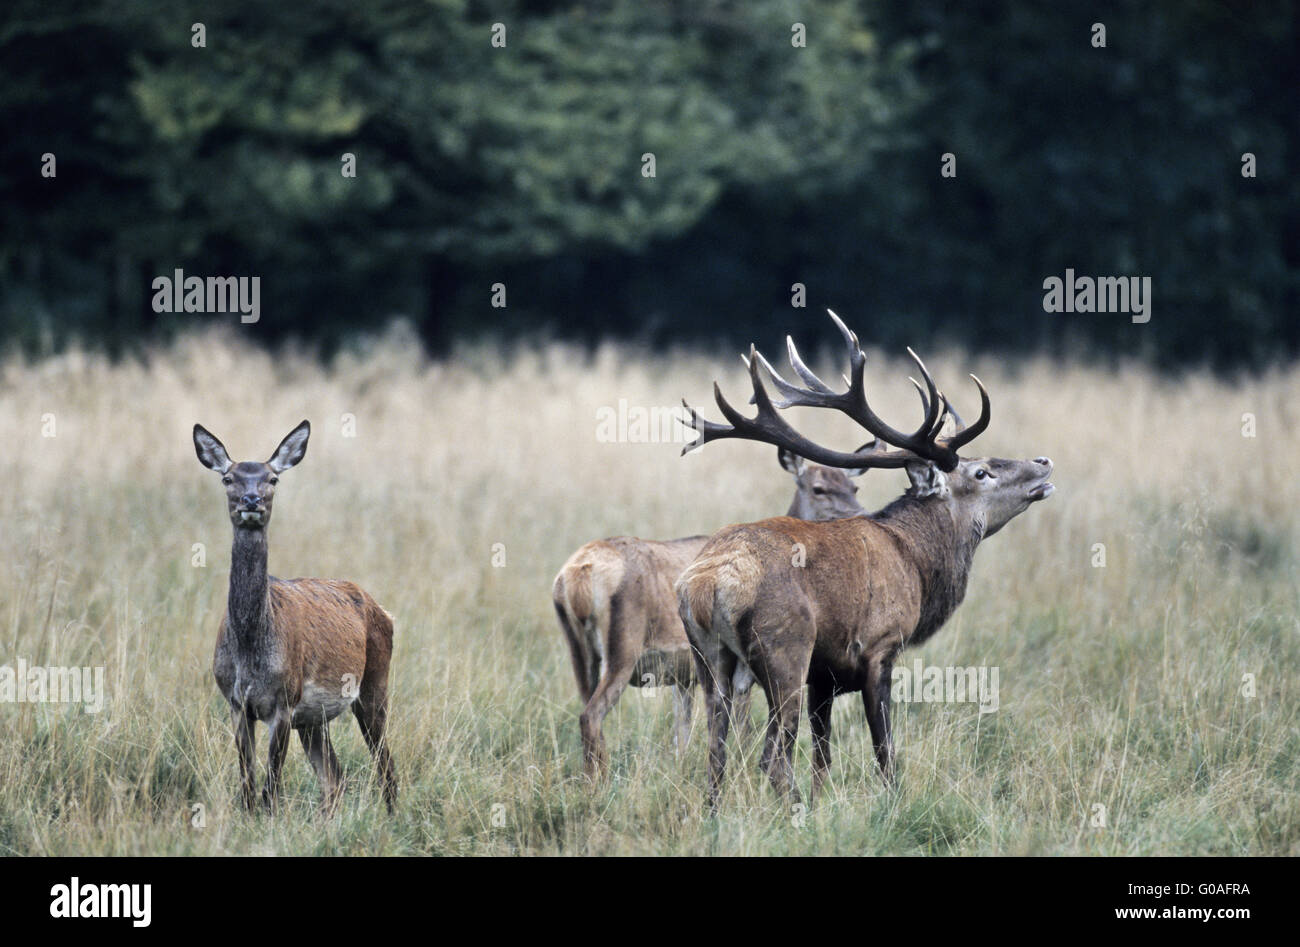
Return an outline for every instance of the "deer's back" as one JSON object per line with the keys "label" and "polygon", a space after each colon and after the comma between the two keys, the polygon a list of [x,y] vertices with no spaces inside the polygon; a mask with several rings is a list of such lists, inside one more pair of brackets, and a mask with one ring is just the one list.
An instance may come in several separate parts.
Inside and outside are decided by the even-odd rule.
{"label": "deer's back", "polygon": [[318,680],[335,678],[348,673],[356,674],[358,681],[365,668],[368,615],[379,606],[365,591],[352,582],[311,578],[299,578],[290,580],[272,580],[270,586],[272,613],[278,623],[282,621],[295,630],[292,639],[299,649],[298,656],[305,678]]}

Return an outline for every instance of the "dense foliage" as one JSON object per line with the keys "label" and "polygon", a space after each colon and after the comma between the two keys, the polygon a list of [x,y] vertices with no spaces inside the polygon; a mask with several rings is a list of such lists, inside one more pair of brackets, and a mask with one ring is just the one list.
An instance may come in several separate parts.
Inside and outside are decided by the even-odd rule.
{"label": "dense foliage", "polygon": [[[819,310],[830,304],[887,346],[938,337],[997,348],[1089,349],[1176,364],[1254,365],[1299,352],[1300,196],[1295,99],[1300,12],[1290,0],[1247,10],[1198,0],[1087,4],[920,3],[841,0],[614,0],[584,4],[450,0],[170,3],[141,0],[10,0],[0,12],[0,334],[31,351],[79,338],[117,350],[220,315],[153,312],[150,281],[173,272],[261,277],[260,338],[308,337],[329,348],[350,333],[408,315],[435,352],[466,333],[544,329],[579,336],[773,343],[792,324],[801,338],[825,338]],[[1151,277],[1152,321],[1140,326],[1121,313],[1045,313],[1043,279],[1070,269],[1086,274]],[[807,309],[790,311],[794,283],[805,284]],[[506,308],[491,306],[494,283],[506,285]],[[42,155],[55,155],[57,176],[42,177]],[[941,176],[943,154],[954,155],[956,177]],[[1245,152],[1255,155],[1256,177],[1242,176]],[[343,175],[343,154],[355,155],[355,177]],[[192,24],[203,23],[205,45],[196,47]]]}

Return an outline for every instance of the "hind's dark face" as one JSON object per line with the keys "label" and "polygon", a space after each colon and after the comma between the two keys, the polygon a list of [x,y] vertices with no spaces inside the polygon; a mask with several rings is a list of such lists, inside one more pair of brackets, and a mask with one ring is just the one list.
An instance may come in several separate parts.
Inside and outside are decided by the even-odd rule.
{"label": "hind's dark face", "polygon": [[198,424],[194,429],[194,444],[200,463],[220,474],[226,491],[230,518],[235,529],[264,529],[269,522],[275,488],[279,474],[300,462],[305,455],[310,429],[308,422],[304,421],[281,442],[268,462],[232,462],[225,448],[217,438]]}
{"label": "hind's dark face", "polygon": [[856,499],[857,487],[845,472],[838,469],[809,464],[796,478],[798,518],[809,520],[827,520],[859,515],[865,512]]}
{"label": "hind's dark face", "polygon": [[233,466],[223,475],[222,482],[226,489],[230,517],[235,528],[256,529],[265,528],[270,519],[275,486],[278,482],[278,477],[266,463],[242,462]]}
{"label": "hind's dark face", "polygon": [[856,494],[858,489],[851,478],[862,475],[866,469],[844,470],[809,463],[803,458],[785,449],[778,451],[780,465],[796,478],[796,494],[788,514],[799,519],[821,521],[859,515],[866,512],[857,501]]}

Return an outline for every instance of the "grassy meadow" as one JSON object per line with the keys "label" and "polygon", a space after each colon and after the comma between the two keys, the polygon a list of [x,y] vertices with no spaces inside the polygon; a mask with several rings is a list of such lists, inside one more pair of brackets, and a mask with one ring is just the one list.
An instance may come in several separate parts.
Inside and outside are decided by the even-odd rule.
{"label": "grassy meadow", "polygon": [[[973,704],[894,704],[901,788],[883,789],[858,699],[837,701],[831,788],[815,810],[790,812],[757,771],[757,745],[733,749],[721,813],[704,818],[704,728],[698,704],[692,740],[681,760],[671,750],[671,692],[629,690],[606,722],[613,778],[597,787],[582,779],[576,687],[550,601],[550,581],[568,554],[585,541],[619,533],[666,539],[784,512],[792,487],[768,446],[724,441],[681,459],[679,443],[607,443],[596,436],[599,409],[672,407],[684,396],[714,419],[712,380],[741,407],[748,385],[736,354],[656,353],[612,345],[589,355],[561,344],[464,350],[449,362],[427,362],[400,328],[322,365],[306,352],[273,357],[228,332],[197,334],[123,363],[78,351],[30,363],[13,356],[0,364],[0,664],[104,667],[107,695],[102,713],[67,704],[0,703],[0,854],[439,854],[1108,854],[1300,854],[1299,368],[1231,384],[1200,373],[1166,379],[1135,366],[1107,370],[1038,359],[1014,363],[919,347],[935,377],[969,417],[979,412],[966,371],[979,373],[993,396],[992,428],[973,445],[982,455],[1054,458],[1058,491],[980,547],[964,605],[925,648],[904,652],[899,663],[1000,667],[1000,709],[981,716]],[[302,417],[314,424],[307,458],[281,481],[269,537],[272,574],[354,579],[396,618],[389,733],[402,790],[396,815],[385,814],[364,744],[350,713],[331,728],[349,787],[337,819],[317,817],[318,784],[295,738],[285,766],[287,805],[275,816],[242,812],[229,718],[209,671],[226,591],[231,530],[218,477],[198,464],[189,433],[197,420],[222,439],[236,460],[263,460]],[[909,428],[920,411],[900,353],[868,352],[868,388],[881,415]],[[844,418],[796,411],[799,428],[846,450],[867,439]],[[872,471],[861,479],[861,502],[878,509],[907,485],[901,471]],[[806,795],[811,756],[805,715],[795,765]],[[816,364],[837,377],[830,349]],[[260,770],[268,731],[257,727]]]}

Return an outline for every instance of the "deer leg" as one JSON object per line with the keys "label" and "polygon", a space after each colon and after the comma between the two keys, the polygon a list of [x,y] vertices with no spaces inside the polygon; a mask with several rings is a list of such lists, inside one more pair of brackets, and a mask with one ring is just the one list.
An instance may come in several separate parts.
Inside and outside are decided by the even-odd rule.
{"label": "deer leg", "polygon": [[742,745],[748,745],[753,739],[754,727],[750,713],[750,708],[755,680],[754,674],[747,665],[737,661],[737,666],[732,676],[732,714],[738,742]]}
{"label": "deer leg", "polygon": [[619,699],[630,682],[638,660],[641,656],[641,645],[625,641],[614,629],[644,627],[647,620],[639,607],[617,595],[611,599],[608,623],[604,629],[605,657],[603,671],[580,716],[580,730],[583,744],[584,772],[589,779],[602,779],[608,772],[608,757],[602,728],[604,719]]}
{"label": "deer leg", "polygon": [[267,777],[263,795],[263,804],[270,810],[274,811],[278,804],[281,785],[282,768],[287,752],[291,728],[291,713],[287,708],[277,707],[273,716],[269,722],[270,732],[267,767]]}
{"label": "deer leg", "polygon": [[319,726],[304,727],[299,730],[301,742],[322,786],[323,792],[321,807],[322,814],[329,816],[335,812],[342,795],[341,788],[341,770],[328,734],[327,723]]}
{"label": "deer leg", "polygon": [[698,677],[704,690],[709,730],[709,752],[708,785],[706,796],[706,808],[711,814],[716,811],[725,772],[726,754],[726,740],[732,715],[732,678],[737,658],[720,645],[716,645],[709,659],[693,648]]}
{"label": "deer leg", "polygon": [[830,737],[831,729],[831,717],[834,695],[834,687],[828,684],[808,684],[810,728],[812,733],[813,751],[813,771],[810,801],[815,803],[829,772],[831,761]]}
{"label": "deer leg", "polygon": [[675,724],[674,745],[676,754],[679,758],[684,754],[689,738],[693,699],[693,686],[679,683],[674,683],[674,712]]}
{"label": "deer leg", "polygon": [[867,719],[875,750],[876,757],[887,785],[895,786],[895,757],[890,718],[892,659],[869,665],[867,683],[862,692]]}
{"label": "deer leg", "polygon": [[242,801],[247,810],[252,811],[256,804],[255,756],[255,740],[254,721],[243,706],[232,703],[232,722],[239,761]]}
{"label": "deer leg", "polygon": [[772,700],[771,692],[769,694],[764,686],[764,695],[767,695],[767,725],[763,731],[763,751],[758,758],[758,770],[771,779],[772,759],[772,753],[776,753],[776,745],[780,738],[779,734],[781,726],[776,714],[776,705]]}
{"label": "deer leg", "polygon": [[580,698],[585,703],[590,700],[595,688],[598,675],[598,664],[588,652],[584,639],[585,628],[572,626],[562,602],[556,601],[555,606],[556,613],[570,651],[571,660]]}
{"label": "deer leg", "polygon": [[611,654],[604,673],[580,716],[580,729],[582,737],[584,754],[584,773],[591,779],[604,778],[608,769],[608,757],[602,729],[603,720],[617,702],[628,685],[635,666],[635,659],[625,654]]}
{"label": "deer leg", "polygon": [[353,703],[352,708],[368,747],[372,755],[388,812],[392,814],[397,795],[397,782],[394,764],[386,741],[387,703],[386,680],[382,684],[363,676],[357,700]]}
{"label": "deer leg", "polygon": [[793,762],[793,753],[801,711],[803,681],[799,675],[772,679],[767,688],[770,709],[766,772],[776,791],[795,803],[799,802],[800,796],[794,777]]}

